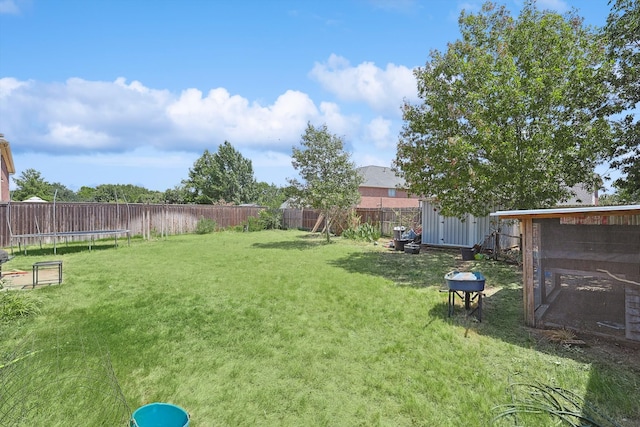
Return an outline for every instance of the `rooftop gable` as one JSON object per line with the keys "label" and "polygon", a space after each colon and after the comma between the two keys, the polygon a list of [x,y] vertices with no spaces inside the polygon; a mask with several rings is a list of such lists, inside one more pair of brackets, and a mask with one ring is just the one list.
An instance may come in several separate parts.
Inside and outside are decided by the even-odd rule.
{"label": "rooftop gable", "polygon": [[392,169],[388,167],[376,166],[371,165],[358,168],[356,169],[364,179],[364,180],[360,187],[392,188],[404,188],[405,182],[403,179],[396,175]]}

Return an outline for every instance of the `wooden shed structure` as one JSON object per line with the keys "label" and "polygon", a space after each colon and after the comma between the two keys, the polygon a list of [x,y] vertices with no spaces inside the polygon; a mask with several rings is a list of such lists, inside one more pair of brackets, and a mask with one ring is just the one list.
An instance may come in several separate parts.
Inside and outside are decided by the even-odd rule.
{"label": "wooden shed structure", "polygon": [[519,219],[523,241],[523,295],[525,323],[530,326],[541,327],[559,327],[606,336],[635,341],[640,341],[640,205],[568,208],[512,211],[499,211],[491,215],[506,219]]}

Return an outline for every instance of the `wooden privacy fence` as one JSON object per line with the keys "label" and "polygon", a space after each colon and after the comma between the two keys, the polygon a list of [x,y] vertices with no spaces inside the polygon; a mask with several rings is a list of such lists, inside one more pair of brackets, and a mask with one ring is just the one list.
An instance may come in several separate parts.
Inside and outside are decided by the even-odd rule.
{"label": "wooden privacy fence", "polygon": [[[94,238],[111,237],[107,231],[120,230],[128,230],[131,236],[139,235],[146,239],[153,235],[172,235],[195,232],[198,221],[202,218],[212,219],[220,227],[225,228],[244,224],[251,217],[257,217],[262,208],[250,206],[178,205],[148,204],[82,203],[44,203],[13,202],[0,204],[0,247],[9,247],[12,243],[12,236],[23,235],[35,235],[31,238],[46,243],[52,242],[56,233],[91,232]],[[87,236],[78,235],[68,237],[72,240],[86,240]],[[100,231],[105,231],[104,235],[100,235]]]}
{"label": "wooden privacy fence", "polygon": [[[231,227],[245,224],[249,217],[257,217],[263,208],[251,206],[180,205],[154,204],[78,203],[61,202],[50,203],[10,202],[12,203],[0,203],[0,247],[9,247],[12,243],[12,236],[35,235],[29,239],[36,239],[44,243],[52,243],[55,233],[91,232],[92,236],[99,239],[113,236],[112,230],[128,230],[131,236],[151,237],[190,233],[195,232],[198,221],[202,218],[212,219],[221,228]],[[393,236],[393,227],[402,225],[408,228],[418,228],[421,223],[421,212],[419,208],[410,208],[396,209],[385,208],[381,209],[356,209],[355,213],[362,221],[380,227],[383,236]],[[283,209],[283,228],[312,230],[318,221],[319,212],[311,209]],[[71,240],[87,240],[88,236],[79,235],[67,236]],[[102,236],[99,231],[105,232]]]}
{"label": "wooden privacy fence", "polygon": [[[393,227],[403,226],[416,229],[421,227],[421,208],[400,208],[396,209],[388,208],[377,209],[379,208],[355,209],[355,215],[360,218],[360,223],[368,223],[380,227],[382,236],[393,236]],[[305,230],[312,230],[316,224],[320,215],[318,211],[311,209],[283,209],[283,228],[293,228]],[[319,229],[323,228],[324,224],[323,222]]]}

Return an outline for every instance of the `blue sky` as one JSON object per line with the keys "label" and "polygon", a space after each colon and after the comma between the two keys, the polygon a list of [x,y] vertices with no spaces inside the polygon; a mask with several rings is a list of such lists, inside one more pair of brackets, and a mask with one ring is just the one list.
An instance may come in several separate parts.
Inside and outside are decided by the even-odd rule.
{"label": "blue sky", "polygon": [[[290,155],[309,121],[315,125],[326,123],[331,132],[343,137],[356,165],[391,166],[402,121],[400,109],[403,99],[417,101],[412,69],[427,63],[431,49],[446,50],[446,44],[459,38],[457,19],[461,10],[478,11],[481,1],[429,0],[99,0],[0,0],[0,131],[10,143],[17,177],[27,168],[37,169],[48,182],[58,182],[72,189],[103,184],[132,184],[162,191],[179,185],[206,148],[213,152],[226,140],[253,162],[256,180],[283,186],[294,175]],[[609,11],[606,0],[538,0],[538,7],[563,12],[575,7],[588,25],[603,26]],[[523,1],[503,0],[516,16]]]}

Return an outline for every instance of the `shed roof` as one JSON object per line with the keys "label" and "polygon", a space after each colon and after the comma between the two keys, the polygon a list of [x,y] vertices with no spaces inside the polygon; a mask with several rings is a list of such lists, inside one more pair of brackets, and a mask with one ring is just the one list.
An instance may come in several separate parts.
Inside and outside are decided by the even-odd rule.
{"label": "shed roof", "polygon": [[539,209],[527,210],[519,210],[499,211],[489,214],[495,216],[505,219],[540,218],[576,217],[603,215],[640,215],[640,205],[623,205],[619,206],[598,206],[567,208]]}
{"label": "shed roof", "polygon": [[4,137],[4,135],[0,133],[0,151],[1,157],[5,159],[5,163],[9,174],[15,174],[15,169],[9,143]]}
{"label": "shed roof", "polygon": [[406,182],[401,177],[397,176],[395,172],[389,167],[375,166],[371,165],[358,168],[356,169],[364,179],[363,183],[360,185],[363,187],[390,188],[404,188]]}

